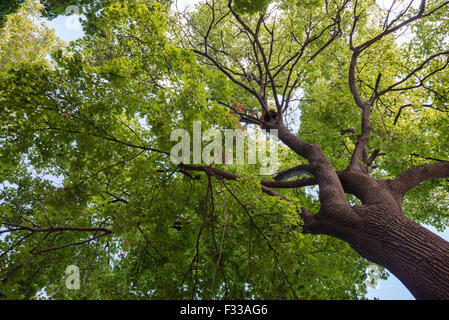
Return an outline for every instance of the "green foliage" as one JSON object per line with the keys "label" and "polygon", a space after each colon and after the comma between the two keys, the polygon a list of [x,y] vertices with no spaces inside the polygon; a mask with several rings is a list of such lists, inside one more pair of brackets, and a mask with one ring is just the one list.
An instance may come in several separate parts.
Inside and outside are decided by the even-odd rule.
{"label": "green foliage", "polygon": [[5,17],[9,14],[16,12],[19,8],[21,4],[25,0],[11,0],[9,1],[2,1],[2,3],[0,3],[0,27],[3,27],[5,19]]}
{"label": "green foliage", "polygon": [[234,8],[236,12],[243,13],[253,14],[259,12],[263,13],[264,12],[265,12],[271,0],[234,0],[233,4],[233,8]]}
{"label": "green foliage", "polygon": [[[96,1],[88,0],[41,0],[36,2],[38,2],[42,5],[43,9],[43,13],[45,17],[50,19],[54,18],[59,15],[69,15],[74,13],[69,10],[71,6],[76,6],[81,14],[84,8],[90,5]],[[4,24],[8,15],[17,12],[22,5],[29,0],[3,0],[0,4],[0,29]]]}
{"label": "green foliage", "polygon": [[8,15],[5,23],[3,27],[0,31],[0,72],[5,71],[9,68],[19,65],[21,63],[38,63],[49,64],[48,56],[53,50],[64,47],[63,41],[57,38],[52,30],[47,27],[40,18],[40,11],[42,8],[39,3],[32,0],[27,0],[22,5],[19,10],[15,13]]}
{"label": "green foliage", "polygon": [[[212,20],[223,22],[223,28],[210,30],[209,44],[231,48],[227,56],[221,52],[214,53],[230,70],[237,71],[242,60],[252,68],[256,65],[249,57],[253,44],[234,25],[226,11],[228,1],[217,1],[214,18],[207,5],[201,4],[188,17],[196,27],[189,30],[193,40],[189,44],[179,26],[180,17],[171,13],[169,3],[150,0],[97,1],[86,6],[85,37],[66,48],[45,26],[35,26],[24,10],[8,16],[2,34],[0,44],[1,77],[0,86],[0,180],[3,184],[0,200],[0,230],[14,229],[0,234],[0,278],[6,279],[0,289],[9,299],[34,299],[39,291],[51,299],[356,299],[364,297],[367,262],[340,240],[325,236],[302,235],[297,205],[260,192],[260,179],[271,179],[258,174],[261,165],[213,165],[243,178],[236,180],[227,180],[197,172],[184,172],[171,162],[166,152],[174,145],[169,136],[174,129],[192,130],[193,121],[201,121],[202,130],[246,129],[224,105],[243,107],[257,116],[258,101],[226,76],[189,50],[189,46],[201,47]],[[360,116],[347,85],[348,39],[344,35],[314,58],[325,42],[320,40],[309,45],[294,71],[301,76],[301,101],[293,106],[302,117],[298,132],[305,140],[320,144],[336,170],[345,169],[357,138]],[[432,99],[441,110],[446,103],[430,91],[417,90],[407,95],[391,93],[373,108],[370,149],[379,148],[387,156],[379,157],[374,176],[381,178],[395,177],[412,164],[424,163],[426,159],[410,155],[449,159],[448,114],[423,106],[422,102]],[[418,24],[414,41],[400,45],[390,35],[380,42],[382,50],[367,51],[360,58],[357,75],[362,95],[367,98],[372,92],[367,85],[375,82],[378,72],[382,72],[381,90],[395,80],[403,65],[413,67],[423,56],[437,50],[448,29],[444,20],[438,29],[432,24]],[[283,61],[296,51],[309,33],[316,34],[329,23],[338,3],[325,7],[326,1],[285,1],[276,2],[281,11],[279,42],[273,44],[272,61]],[[404,203],[404,211],[414,219],[442,228],[447,225],[449,184],[428,182],[410,193]],[[360,43],[381,29],[376,5],[362,0],[360,28],[353,41]],[[257,27],[257,12],[264,13],[270,1],[234,1],[234,7],[251,27]],[[283,195],[314,211],[320,209],[315,189],[281,190]],[[64,271],[69,264],[79,266],[81,279],[81,290],[68,290],[65,285]],[[291,168],[301,160],[285,146],[279,146],[279,169]],[[63,14],[67,1],[42,2],[48,14]],[[432,85],[440,92],[445,92],[448,75],[446,71],[439,74]],[[352,10],[342,12],[342,28],[346,35],[351,28]],[[260,28],[261,45],[267,50],[271,47],[269,29]],[[105,234],[98,230],[52,230],[51,227],[106,228],[111,233]],[[405,103],[413,103],[395,122],[398,109]],[[287,72],[277,75],[284,84],[289,76]],[[305,28],[312,16],[317,20],[312,28]],[[341,136],[340,131],[350,128],[356,132]],[[17,225],[45,229],[32,232]],[[27,3],[33,11],[25,11],[36,15],[39,8]],[[324,38],[331,36],[331,29],[325,29]],[[36,254],[43,249],[66,247]],[[28,39],[32,32],[40,41]],[[19,56],[17,47],[25,48]]]}

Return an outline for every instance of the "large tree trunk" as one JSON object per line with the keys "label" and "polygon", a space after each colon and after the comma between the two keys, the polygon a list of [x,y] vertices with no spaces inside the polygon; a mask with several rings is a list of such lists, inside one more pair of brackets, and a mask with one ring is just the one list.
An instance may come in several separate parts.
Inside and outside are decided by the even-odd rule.
{"label": "large tree trunk", "polygon": [[365,208],[361,233],[360,242],[352,244],[355,250],[368,260],[385,267],[401,281],[417,299],[449,299],[449,243],[440,237],[401,214],[389,212],[389,208],[375,208]]}
{"label": "large tree trunk", "polygon": [[402,193],[395,190],[393,185],[386,181],[377,181],[359,173],[347,172],[339,176],[346,191],[355,194],[362,200],[363,205],[350,208],[341,209],[337,207],[326,208],[315,215],[306,212],[305,228],[309,227],[311,233],[322,233],[337,237],[348,243],[362,256],[368,260],[384,267],[397,277],[410,291],[418,299],[449,299],[449,243],[440,237],[406,217],[402,211]]}
{"label": "large tree trunk", "polygon": [[[406,192],[425,180],[449,176],[449,162],[418,166],[408,170],[395,180],[374,180],[369,175],[370,160],[365,167],[360,165],[369,125],[364,122],[365,133],[360,136],[354,154],[349,166],[344,172],[336,173],[318,146],[306,143],[283,127],[279,128],[279,138],[293,150],[307,159],[320,189],[319,193],[321,205],[320,210],[316,215],[302,208],[302,217],[304,221],[303,231],[307,233],[325,234],[339,238],[348,243],[359,253],[368,260],[385,267],[399,279],[417,299],[449,299],[449,243],[406,217],[403,213],[402,202]],[[344,193],[352,194],[362,201],[362,206],[349,206]],[[369,105],[364,109],[364,117],[369,113]]]}

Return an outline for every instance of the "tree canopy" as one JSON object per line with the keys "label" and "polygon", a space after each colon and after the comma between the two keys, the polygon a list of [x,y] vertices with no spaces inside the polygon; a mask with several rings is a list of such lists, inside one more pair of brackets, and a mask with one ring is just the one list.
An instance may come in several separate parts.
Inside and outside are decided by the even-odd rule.
{"label": "tree canopy", "polygon": [[[251,164],[171,162],[172,132],[180,128],[192,133],[197,120],[203,131],[223,132],[227,128],[247,133],[272,128],[262,119],[272,111],[283,117],[287,128],[302,139],[319,145],[337,174],[344,171],[349,163],[363,162],[364,169],[373,179],[394,179],[413,166],[446,162],[449,158],[448,93],[449,73],[449,6],[447,1],[395,1],[386,9],[374,1],[324,0],[237,1],[206,0],[190,11],[179,9],[171,1],[135,0],[73,1],[85,7],[84,38],[66,45],[45,27],[36,25],[28,14],[36,14],[36,6],[28,0],[19,11],[5,16],[0,39],[0,177],[2,183],[0,201],[0,295],[9,299],[32,299],[39,295],[55,299],[359,299],[365,297],[370,278],[365,269],[371,264],[343,240],[323,234],[305,234],[303,206],[316,213],[323,205],[323,185],[316,186],[320,175],[283,181],[277,175],[260,175],[261,163]],[[427,180],[405,194],[403,211],[411,220],[444,229],[448,224],[449,179]],[[278,172],[294,168],[310,171],[309,163],[285,142],[272,142],[278,149]],[[80,269],[80,290],[69,290],[66,285],[65,269],[72,264]],[[63,13],[70,1],[41,1],[49,16]],[[344,197],[354,207],[364,200],[348,192]],[[360,143],[370,129],[370,142]],[[363,101],[373,102],[368,108],[363,108]],[[202,141],[203,149],[211,141]]]}

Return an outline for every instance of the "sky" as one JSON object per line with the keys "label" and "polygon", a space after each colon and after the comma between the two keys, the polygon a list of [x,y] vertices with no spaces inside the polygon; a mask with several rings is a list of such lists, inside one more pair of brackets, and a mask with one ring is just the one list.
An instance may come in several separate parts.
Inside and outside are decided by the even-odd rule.
{"label": "sky", "polygon": [[[400,281],[392,275],[386,280],[379,280],[377,288],[368,290],[367,299],[394,300],[413,300],[414,298]],[[77,21],[79,16],[75,15],[70,16],[60,16],[51,21],[46,20],[47,24],[54,29],[57,36],[67,42],[77,39],[83,36],[83,32],[81,26]],[[447,229],[443,232],[439,232],[431,226],[423,225],[425,227],[449,241],[449,229]],[[181,9],[186,6],[192,6],[199,1],[197,0],[178,0],[178,5]],[[380,3],[385,8],[389,7],[391,0],[381,0]],[[68,8],[72,13],[74,8]]]}

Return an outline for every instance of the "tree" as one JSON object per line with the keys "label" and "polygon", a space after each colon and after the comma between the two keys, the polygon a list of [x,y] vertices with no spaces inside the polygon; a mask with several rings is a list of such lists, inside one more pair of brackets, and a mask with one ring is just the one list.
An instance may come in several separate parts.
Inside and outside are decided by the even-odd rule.
{"label": "tree", "polygon": [[12,67],[21,63],[33,62],[36,63],[51,63],[47,56],[55,49],[64,47],[63,41],[55,36],[54,32],[45,25],[40,18],[40,13],[41,7],[39,3],[34,1],[26,1],[16,13],[8,15],[4,26],[0,32],[0,71],[5,71]]}
{"label": "tree", "polygon": [[[449,299],[449,243],[416,223],[421,221],[442,228],[447,225],[447,202],[449,178],[447,112],[447,72],[448,1],[394,2],[387,10],[370,1],[229,1],[205,1],[192,12],[178,12],[162,1],[102,1],[103,11],[88,13],[87,35],[69,49],[71,54],[53,53],[56,69],[30,62],[13,66],[3,78],[0,87],[2,136],[1,181],[5,181],[2,193],[2,290],[5,297],[33,297],[40,289],[53,298],[361,298],[366,291],[366,271],[369,261],[378,264],[397,276],[417,299]],[[261,128],[279,136],[280,172],[272,178],[257,174],[263,164],[229,164],[216,154],[213,163],[171,162],[170,151],[175,143],[169,138],[176,128],[192,132],[196,121],[201,121],[201,128],[216,133],[229,127],[244,132]],[[80,268],[81,290],[66,290],[60,277],[70,264]],[[401,43],[394,38],[408,26],[410,41]],[[300,124],[290,121],[300,115]],[[211,141],[201,141],[203,149]]]}
{"label": "tree", "polygon": [[[81,10],[85,7],[91,4],[94,1],[86,0],[43,0],[39,1],[35,1],[42,4],[43,14],[46,18],[52,19],[59,15],[69,15],[74,13],[66,9],[70,6],[76,6]],[[0,5],[0,27],[3,27],[4,24],[8,15],[17,12],[19,9],[28,0],[4,0]]]}

